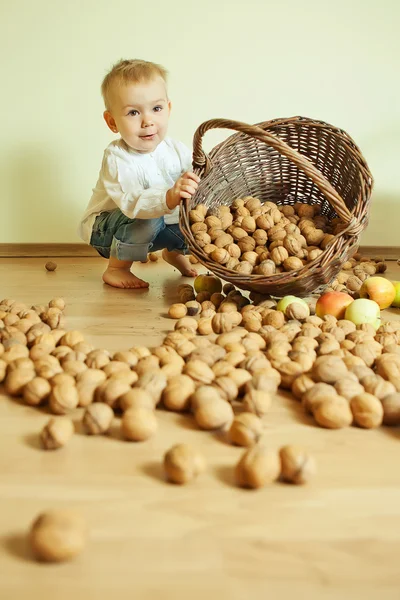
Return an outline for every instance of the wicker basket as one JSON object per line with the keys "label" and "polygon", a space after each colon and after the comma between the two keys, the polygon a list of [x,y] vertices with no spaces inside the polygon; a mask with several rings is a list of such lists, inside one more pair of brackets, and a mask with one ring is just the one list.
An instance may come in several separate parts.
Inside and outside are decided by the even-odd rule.
{"label": "wicker basket", "polygon": [[[208,269],[223,279],[232,283],[239,288],[279,297],[289,294],[304,296],[329,283],[338,273],[342,264],[354,254],[358,246],[360,235],[368,223],[370,198],[373,180],[367,164],[360,151],[346,132],[326,123],[302,117],[277,119],[254,125],[222,119],[216,119],[205,122],[197,130],[194,136],[193,167],[201,179],[198,189],[192,199],[183,203],[181,207],[180,225],[192,254]],[[343,224],[343,229],[332,241],[318,258],[296,271],[280,273],[270,276],[240,274],[212,261],[196,242],[190,228],[189,211],[201,202],[210,208],[231,204],[234,199],[249,195],[259,198],[261,202],[270,201],[280,205],[302,202],[319,205],[321,213],[330,221],[338,216]],[[218,145],[207,156],[202,149],[202,137],[209,130],[215,128],[233,129],[237,132]]]}

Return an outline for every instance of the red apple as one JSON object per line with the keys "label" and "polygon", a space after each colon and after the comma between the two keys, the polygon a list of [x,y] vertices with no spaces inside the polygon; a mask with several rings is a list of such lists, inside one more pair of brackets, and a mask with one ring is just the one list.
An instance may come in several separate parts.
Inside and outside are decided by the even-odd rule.
{"label": "red apple", "polygon": [[320,296],[316,304],[316,310],[315,308],[316,315],[322,318],[326,315],[332,315],[339,319],[343,319],[345,314],[346,308],[355,300],[347,293],[332,291],[334,292],[326,292]]}
{"label": "red apple", "polygon": [[392,282],[383,277],[375,277],[370,277],[364,281],[359,292],[361,298],[366,298],[375,301],[379,306],[381,310],[382,310],[390,306],[394,300],[396,295],[396,289]]}

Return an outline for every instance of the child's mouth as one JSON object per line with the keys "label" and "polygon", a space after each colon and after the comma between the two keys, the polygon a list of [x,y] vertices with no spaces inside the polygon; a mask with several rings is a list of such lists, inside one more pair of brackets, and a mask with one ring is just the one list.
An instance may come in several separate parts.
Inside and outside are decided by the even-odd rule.
{"label": "child's mouth", "polygon": [[155,134],[150,134],[152,135],[141,136],[141,139],[148,140],[150,140],[154,138]]}

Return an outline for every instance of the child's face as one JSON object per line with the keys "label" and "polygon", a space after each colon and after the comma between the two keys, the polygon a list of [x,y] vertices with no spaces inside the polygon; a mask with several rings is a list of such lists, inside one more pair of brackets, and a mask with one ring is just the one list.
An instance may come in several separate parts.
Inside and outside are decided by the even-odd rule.
{"label": "child's face", "polygon": [[170,111],[170,104],[168,100],[165,83],[160,77],[147,82],[131,84],[116,84],[111,91],[110,104],[110,110],[105,111],[104,117],[110,129],[114,132],[118,132],[129,147],[140,153],[151,153],[165,137],[167,129]]}

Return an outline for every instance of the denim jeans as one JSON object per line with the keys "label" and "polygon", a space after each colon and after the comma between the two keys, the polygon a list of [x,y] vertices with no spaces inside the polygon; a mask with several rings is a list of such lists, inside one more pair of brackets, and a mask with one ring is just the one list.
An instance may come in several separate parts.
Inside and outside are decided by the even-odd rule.
{"label": "denim jeans", "polygon": [[104,212],[97,216],[93,228],[90,243],[102,257],[107,258],[113,257],[125,261],[145,261],[149,251],[157,251],[165,248],[170,251],[177,251],[185,255],[187,250],[184,238],[178,224],[172,224],[166,225],[163,217],[151,219],[129,219],[118,209],[108,212]]}

